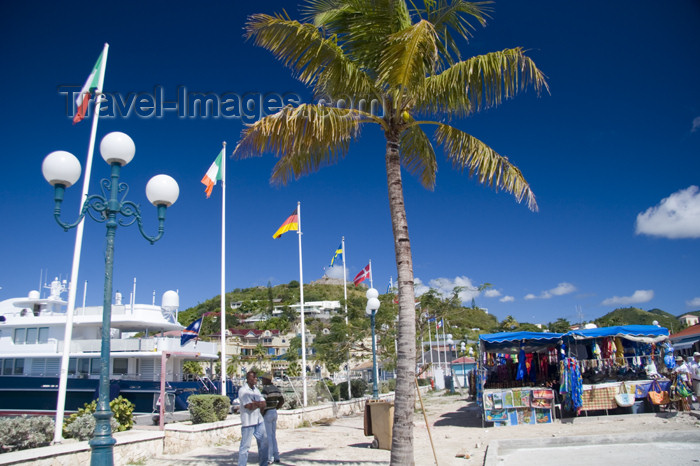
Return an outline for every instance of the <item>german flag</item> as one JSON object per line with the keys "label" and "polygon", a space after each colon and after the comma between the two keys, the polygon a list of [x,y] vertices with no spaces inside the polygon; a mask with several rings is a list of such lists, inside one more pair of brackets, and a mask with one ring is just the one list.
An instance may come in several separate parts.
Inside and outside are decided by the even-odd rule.
{"label": "german flag", "polygon": [[298,231],[298,212],[296,208],[292,213],[273,235],[273,240],[279,237],[283,234],[289,231]]}

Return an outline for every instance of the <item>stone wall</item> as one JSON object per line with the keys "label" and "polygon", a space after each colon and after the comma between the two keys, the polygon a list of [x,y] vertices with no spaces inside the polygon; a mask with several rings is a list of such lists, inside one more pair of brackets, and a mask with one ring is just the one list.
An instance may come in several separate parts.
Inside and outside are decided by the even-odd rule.
{"label": "stone wall", "polygon": [[[137,463],[148,458],[164,455],[177,454],[206,446],[229,445],[240,439],[240,415],[230,415],[225,421],[203,424],[179,423],[167,424],[164,431],[135,429],[125,432],[113,433],[117,442],[114,448],[114,465],[123,466],[132,463]],[[65,444],[1,454],[0,465],[9,465],[30,464],[34,466],[74,466],[84,464],[89,464],[91,451],[87,441],[81,442],[69,442]],[[309,407],[304,409],[278,411],[278,428],[283,429],[295,428],[324,419],[334,418],[356,414],[364,411],[365,404],[369,397]],[[393,401],[393,393],[380,395],[382,400]],[[430,387],[421,387],[421,392],[425,392]]]}

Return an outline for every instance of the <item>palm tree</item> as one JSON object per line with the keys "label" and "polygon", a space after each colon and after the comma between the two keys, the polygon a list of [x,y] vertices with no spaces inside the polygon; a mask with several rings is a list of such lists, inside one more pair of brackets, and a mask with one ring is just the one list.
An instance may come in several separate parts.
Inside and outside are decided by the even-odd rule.
{"label": "palm tree", "polygon": [[[285,107],[245,128],[234,152],[236,158],[246,158],[271,152],[280,158],[273,170],[272,181],[283,184],[336,162],[347,154],[350,142],[358,139],[362,125],[377,124],[386,136],[385,162],[398,277],[399,303],[398,354],[397,380],[391,464],[413,464],[413,430],[415,358],[415,312],[412,258],[403,194],[401,168],[418,177],[426,188],[433,189],[437,167],[434,143],[442,147],[448,160],[458,170],[467,170],[484,184],[512,193],[519,202],[524,198],[531,209],[536,210],[535,197],[519,169],[480,140],[443,122],[453,117],[464,117],[482,109],[495,106],[531,85],[538,91],[548,88],[544,76],[521,48],[507,49],[462,60],[457,40],[470,38],[471,20],[485,26],[487,4],[452,0],[306,0],[303,4],[303,21],[297,21],[284,14],[254,14],[247,19],[245,35],[257,45],[268,50],[301,81],[312,88],[316,97],[350,96],[349,105],[302,104]],[[365,105],[372,100],[382,103],[382,115]],[[429,124],[437,127],[431,138],[422,129]],[[435,115],[439,121],[423,119]]]}

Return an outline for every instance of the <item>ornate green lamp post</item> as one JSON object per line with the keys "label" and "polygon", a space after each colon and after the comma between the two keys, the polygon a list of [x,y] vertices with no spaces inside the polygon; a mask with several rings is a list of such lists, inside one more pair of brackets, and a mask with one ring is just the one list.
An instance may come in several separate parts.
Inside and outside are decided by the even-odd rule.
{"label": "ornate green lamp post", "polygon": [[371,288],[366,292],[367,302],[366,312],[370,317],[371,321],[372,343],[373,367],[373,399],[378,400],[378,374],[377,367],[376,348],[375,325],[375,316],[381,302],[378,299],[378,290]]}
{"label": "ornate green lamp post", "polygon": [[[96,420],[95,434],[89,443],[92,449],[91,465],[113,465],[113,446],[116,441],[112,436],[110,421],[112,415],[109,404],[110,340],[112,283],[114,248],[114,241],[117,225],[127,226],[136,222],[143,237],[152,244],[163,236],[166,209],[176,201],[179,195],[179,186],[174,179],[166,175],[155,175],[146,185],[146,195],[150,202],[156,206],[159,222],[157,235],[152,237],[144,233],[140,205],[124,200],[128,191],[128,184],[119,182],[121,168],[132,160],[135,152],[134,141],[127,135],[120,132],[113,132],[106,135],[101,141],[100,150],[102,157],[111,167],[111,179],[104,179],[100,182],[103,195],[89,195],[85,198],[79,217],[75,223],[65,223],[60,219],[61,209],[65,189],[75,183],[80,178],[81,168],[79,161],[70,153],[63,151],[52,152],[43,160],[42,171],[47,181],[54,186],[54,216],[59,225],[66,231],[77,226],[87,214],[95,221],[106,224],[105,278],[103,314],[101,338],[101,363],[97,409],[94,415]],[[117,220],[118,214],[126,218]]]}

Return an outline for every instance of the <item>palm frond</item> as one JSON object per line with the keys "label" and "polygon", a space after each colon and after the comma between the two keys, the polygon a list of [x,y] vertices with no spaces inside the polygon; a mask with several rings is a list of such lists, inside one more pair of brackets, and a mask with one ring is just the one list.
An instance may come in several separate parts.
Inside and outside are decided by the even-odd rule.
{"label": "palm frond", "polygon": [[348,57],[357,63],[361,63],[364,69],[371,75],[377,69],[380,55],[387,37],[410,26],[411,19],[404,0],[308,0],[303,10],[309,20],[313,21],[315,25],[330,34],[336,36]]}
{"label": "palm frond", "polygon": [[434,27],[439,37],[440,65],[445,61],[450,65],[461,59],[459,46],[455,39],[460,38],[467,42],[471,37],[474,27],[468,18],[471,17],[482,26],[486,26],[486,20],[491,9],[488,5],[493,2],[471,2],[463,0],[432,0],[423,2],[423,6],[418,6],[412,0],[413,9],[416,15],[430,22]]}
{"label": "palm frond", "polygon": [[539,94],[543,89],[549,91],[545,76],[536,66],[533,60],[526,56],[521,47],[476,56],[456,64],[439,74],[427,78],[416,105],[420,110],[430,112],[441,112],[461,116],[465,116],[482,109],[500,105],[503,101],[511,98],[531,84]]}
{"label": "palm frond", "polygon": [[468,170],[470,176],[476,176],[480,182],[488,185],[497,190],[501,189],[514,195],[518,203],[525,199],[529,208],[534,211],[538,210],[534,194],[521,172],[517,167],[510,163],[507,157],[500,155],[481,141],[474,137],[449,125],[440,124],[435,133],[436,140],[444,149],[448,158],[452,163],[454,167],[463,171]]}
{"label": "palm frond", "polygon": [[303,104],[297,107],[286,106],[275,114],[263,118],[243,130],[241,139],[233,153],[234,157],[241,159],[257,156],[270,152],[281,158],[273,170],[271,181],[282,184],[306,174],[314,172],[323,166],[332,164],[347,154],[350,142],[359,136],[361,124],[370,121],[377,121],[374,117],[351,110],[307,104]]}
{"label": "palm frond", "polygon": [[434,149],[429,139],[420,126],[414,125],[409,127],[401,134],[400,141],[400,150],[402,166],[411,174],[419,177],[422,185],[431,191],[434,187],[437,170],[437,164]]}
{"label": "palm frond", "polygon": [[[432,73],[434,65],[437,59],[437,37],[433,28],[429,22],[423,20],[397,33],[392,35],[382,54],[379,70],[379,79],[382,84],[386,84],[400,94],[404,93],[421,86],[427,75]],[[396,101],[398,96],[394,96]]]}
{"label": "palm frond", "polygon": [[[324,37],[318,29],[311,24],[303,24],[280,15],[273,16],[262,14],[250,15],[246,24],[246,38],[253,38],[255,44],[268,50],[286,66],[292,69],[299,80],[308,85],[312,85],[320,80],[326,86],[335,83],[343,83],[344,89],[353,94],[373,94],[373,82],[366,73],[348,58],[334,39]],[[326,93],[329,89],[316,89],[317,93]]]}

